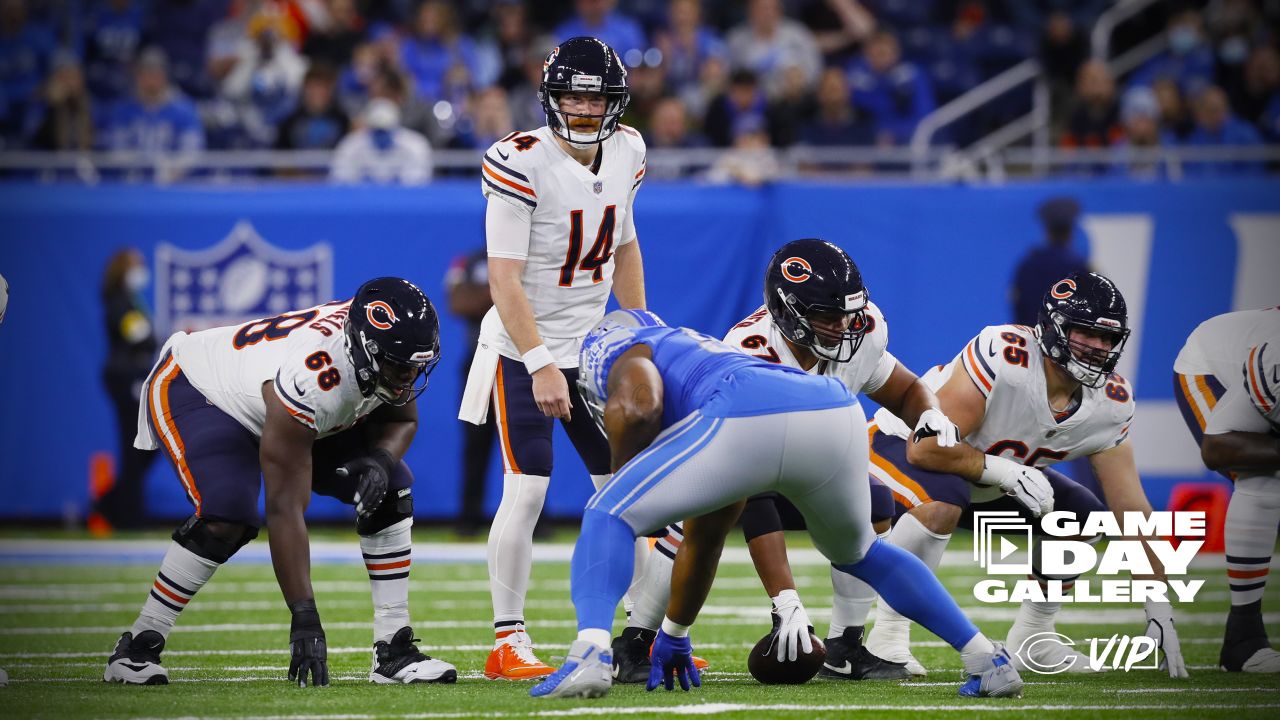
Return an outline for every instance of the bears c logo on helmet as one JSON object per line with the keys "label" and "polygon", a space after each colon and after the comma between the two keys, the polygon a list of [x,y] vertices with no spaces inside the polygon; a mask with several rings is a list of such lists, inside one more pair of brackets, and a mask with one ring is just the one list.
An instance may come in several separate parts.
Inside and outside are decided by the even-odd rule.
{"label": "bears c logo on helmet", "polygon": [[1077,287],[1074,280],[1068,278],[1060,281],[1052,287],[1050,294],[1054,299],[1065,299],[1071,297],[1074,293]]}
{"label": "bears c logo on helmet", "polygon": [[[366,310],[367,318],[371,325],[381,330],[389,330],[398,319],[398,318],[391,307],[384,301],[379,300],[371,302],[366,305]],[[386,319],[379,319],[379,315]]]}
{"label": "bears c logo on helmet", "polygon": [[808,280],[812,275],[812,268],[809,262],[802,258],[797,256],[793,256],[781,262],[781,271],[784,277],[788,280],[795,283],[802,283]]}

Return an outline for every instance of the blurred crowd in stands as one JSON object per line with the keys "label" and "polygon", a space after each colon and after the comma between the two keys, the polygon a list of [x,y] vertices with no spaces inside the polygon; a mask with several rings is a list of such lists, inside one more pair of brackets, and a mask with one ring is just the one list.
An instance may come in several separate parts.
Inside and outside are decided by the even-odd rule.
{"label": "blurred crowd in stands", "polygon": [[[1103,60],[1091,59],[1089,35],[1107,0],[338,0],[0,0],[0,148],[11,150],[129,150],[147,153],[202,149],[333,149],[359,160],[363,148],[400,147],[419,159],[433,148],[482,148],[516,129],[533,129],[546,122],[536,96],[544,56],[559,39],[590,34],[612,45],[628,66],[632,100],[624,122],[641,130],[652,148],[736,147],[747,152],[794,146],[900,146],[908,143],[919,121],[932,110],[1024,59],[1038,56],[1051,84],[1053,142],[1064,147],[1242,146],[1280,141],[1280,3],[1267,0],[1210,0],[1196,3],[1160,2],[1121,27],[1111,46],[1114,55],[1165,32],[1168,44],[1128,75],[1117,79]],[[1004,96],[936,137],[935,143],[967,144],[1028,111],[1030,88]],[[1260,171],[1262,165],[1240,162],[1230,172]],[[1124,172],[1159,171],[1127,162]]]}

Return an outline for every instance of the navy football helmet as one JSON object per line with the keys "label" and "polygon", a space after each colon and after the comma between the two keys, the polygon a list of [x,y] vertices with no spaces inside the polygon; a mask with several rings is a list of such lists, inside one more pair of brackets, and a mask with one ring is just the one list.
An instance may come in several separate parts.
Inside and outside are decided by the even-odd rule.
{"label": "navy football helmet", "polygon": [[358,388],[364,397],[375,395],[386,403],[398,406],[408,404],[425,390],[428,376],[440,360],[439,322],[435,307],[420,289],[408,281],[393,277],[384,277],[368,281],[359,288],[351,304],[344,326],[347,351],[356,372]]}
{"label": "navy football helmet", "polygon": [[[809,238],[789,242],[777,251],[769,262],[764,279],[764,300],[773,320],[785,337],[796,345],[808,348],[817,356],[835,362],[847,362],[854,357],[872,323],[865,312],[870,299],[856,264],[840,247],[819,239]],[[814,326],[810,319],[813,314],[850,315],[847,327],[842,332],[834,333]]]}
{"label": "navy football helmet", "polygon": [[[1055,283],[1045,294],[1039,314],[1036,332],[1042,352],[1082,384],[1089,387],[1101,387],[1115,368],[1130,333],[1127,323],[1127,305],[1121,293],[1112,281],[1100,274],[1090,272],[1074,274]],[[1069,340],[1072,329],[1103,335],[1112,343],[1109,350]]]}
{"label": "navy football helmet", "polygon": [[[575,146],[585,146],[601,143],[616,132],[620,118],[629,104],[630,97],[627,85],[627,72],[616,52],[601,40],[589,37],[575,37],[563,42],[549,53],[544,62],[542,80],[537,94],[547,118],[548,125],[554,133]],[[604,115],[582,115],[566,113],[559,108],[559,95],[570,92],[602,93],[607,101]],[[581,133],[572,131],[569,126],[570,117],[592,117],[600,120],[600,125],[594,133]]]}

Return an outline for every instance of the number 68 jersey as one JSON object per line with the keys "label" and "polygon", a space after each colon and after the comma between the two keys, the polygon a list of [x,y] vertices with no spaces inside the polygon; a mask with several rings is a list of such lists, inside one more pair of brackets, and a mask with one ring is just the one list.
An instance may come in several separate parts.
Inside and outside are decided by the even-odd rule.
{"label": "number 68 jersey", "polygon": [[[603,316],[613,282],[615,249],[636,239],[631,205],[645,174],[645,143],[637,131],[620,124],[616,133],[601,143],[599,167],[596,173],[567,154],[547,126],[529,133],[515,133],[493,144],[483,156],[481,189],[490,203],[501,201],[530,220],[528,236],[497,236],[487,233],[488,256],[525,261],[522,282],[540,336],[561,367],[576,367],[580,341]],[[511,359],[521,358],[502,323],[495,306],[482,321],[481,342]]]}
{"label": "number 68 jersey", "polygon": [[[324,437],[348,428],[382,404],[375,395],[365,399],[357,385],[355,372],[347,353],[343,328],[351,301],[335,302],[235,326],[218,327],[190,334],[176,333],[166,343],[159,362],[145,383],[143,392],[157,394],[164,383],[180,371],[207,400],[260,438],[267,413],[262,393],[262,384],[270,382],[279,400],[292,417]],[[147,402],[142,403],[136,447],[155,450],[158,445],[146,416]]]}
{"label": "number 68 jersey", "polygon": [[[1128,382],[1114,372],[1101,388],[1082,387],[1081,401],[1071,410],[1056,415],[1049,406],[1044,364],[1045,360],[1032,328],[1019,325],[986,326],[948,365],[935,367],[923,376],[924,382],[935,391],[944,385],[954,372],[965,372],[986,399],[984,421],[964,438],[965,442],[987,454],[1004,456],[1025,465],[1043,468],[1056,463],[1099,453],[1127,440],[1136,406]],[[882,408],[874,417],[882,432],[906,439],[911,431],[901,420]]]}

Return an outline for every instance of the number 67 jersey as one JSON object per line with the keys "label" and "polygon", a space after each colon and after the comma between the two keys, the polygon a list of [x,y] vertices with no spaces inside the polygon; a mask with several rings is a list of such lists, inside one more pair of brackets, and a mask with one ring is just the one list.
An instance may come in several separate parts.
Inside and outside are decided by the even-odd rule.
{"label": "number 67 jersey", "polygon": [[[1019,325],[986,326],[949,364],[933,368],[921,378],[935,392],[956,372],[965,372],[985,398],[985,419],[963,439],[985,454],[1002,455],[1025,465],[1042,468],[1061,462],[1095,454],[1116,446],[1127,440],[1135,409],[1132,390],[1126,380],[1113,373],[1101,388],[1082,387],[1080,402],[1066,412],[1057,414],[1049,407],[1043,355],[1033,329]],[[911,428],[883,408],[874,417],[882,432],[907,439]]]}
{"label": "number 67 jersey", "polygon": [[[207,400],[260,438],[267,410],[261,389],[268,381],[282,404],[294,418],[324,437],[348,428],[382,404],[375,394],[365,398],[359,390],[354,370],[346,349],[343,326],[351,301],[340,301],[237,325],[209,329],[189,334],[176,332],[166,343],[143,391],[161,399],[163,386],[180,372]],[[134,445],[141,449],[158,449],[158,440],[146,415],[149,404],[144,398],[139,413],[139,432]]]}
{"label": "number 67 jersey", "polygon": [[[561,367],[576,367],[580,342],[603,316],[613,282],[615,249],[636,239],[631,205],[645,175],[645,144],[637,130],[619,124],[618,131],[601,143],[597,173],[568,155],[547,126],[528,133],[515,133],[493,144],[483,156],[481,188],[489,203],[504,202],[530,224],[527,236],[487,232],[488,256],[525,261],[522,282],[540,336]],[[521,354],[512,343],[495,307],[483,319],[480,341],[508,358],[519,359]]]}

